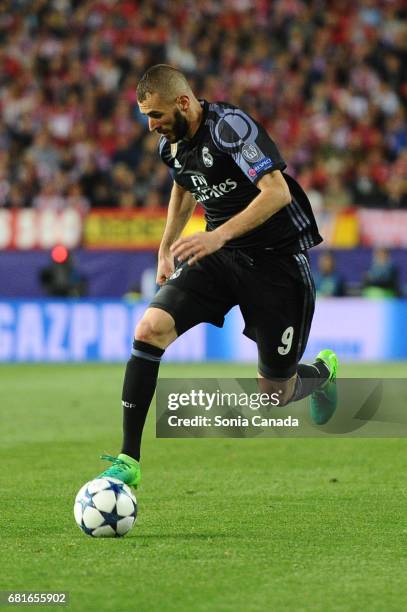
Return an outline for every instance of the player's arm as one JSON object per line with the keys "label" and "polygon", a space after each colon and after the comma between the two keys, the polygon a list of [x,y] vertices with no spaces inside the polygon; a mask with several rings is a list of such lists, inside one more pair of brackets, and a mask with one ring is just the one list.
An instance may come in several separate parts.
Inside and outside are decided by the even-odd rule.
{"label": "player's arm", "polygon": [[162,285],[174,271],[174,255],[170,250],[171,245],[178,239],[191,216],[196,206],[196,201],[190,192],[186,190],[174,181],[169,202],[166,223],[158,254],[157,284]]}
{"label": "player's arm", "polygon": [[258,181],[257,186],[260,192],[244,210],[230,219],[219,227],[214,231],[222,242],[222,246],[227,242],[244,234],[249,232],[265,222],[273,215],[291,202],[291,195],[287,184],[281,172],[277,170],[264,176]]}
{"label": "player's arm", "polygon": [[188,237],[177,240],[171,249],[172,253],[182,261],[188,259],[190,266],[203,257],[221,248],[225,243],[250,231],[262,224],[273,215],[291,202],[291,195],[287,184],[281,172],[277,170],[261,177],[257,184],[260,192],[245,209],[230,219],[215,230],[210,232],[200,232]]}

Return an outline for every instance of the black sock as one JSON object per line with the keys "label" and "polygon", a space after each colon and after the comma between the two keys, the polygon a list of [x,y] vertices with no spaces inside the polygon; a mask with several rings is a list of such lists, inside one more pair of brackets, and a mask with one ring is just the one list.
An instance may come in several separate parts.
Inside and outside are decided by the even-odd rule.
{"label": "black sock", "polygon": [[317,361],[310,365],[306,364],[299,364],[297,370],[297,379],[294,394],[292,401],[297,401],[312,394],[317,388],[324,384],[329,377],[330,373],[326,364],[321,361]]}
{"label": "black sock", "polygon": [[142,433],[149,407],[155,391],[159,367],[161,358],[164,353],[162,349],[141,341],[134,340],[133,345],[132,355],[127,364],[124,381],[122,397],[123,413],[123,444],[121,452],[139,460]]}

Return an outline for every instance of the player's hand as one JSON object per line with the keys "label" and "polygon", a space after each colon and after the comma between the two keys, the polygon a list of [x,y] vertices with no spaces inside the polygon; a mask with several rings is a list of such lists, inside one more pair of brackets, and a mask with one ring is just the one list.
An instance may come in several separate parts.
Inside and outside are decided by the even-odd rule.
{"label": "player's hand", "polygon": [[187,260],[189,265],[192,265],[204,257],[218,250],[223,246],[225,242],[215,230],[208,232],[198,232],[190,236],[181,238],[174,242],[170,249],[172,254],[178,258],[181,262]]}
{"label": "player's hand", "polygon": [[175,269],[174,262],[174,256],[168,252],[164,254],[159,254],[157,270],[156,283],[160,286],[164,284],[173,273]]}

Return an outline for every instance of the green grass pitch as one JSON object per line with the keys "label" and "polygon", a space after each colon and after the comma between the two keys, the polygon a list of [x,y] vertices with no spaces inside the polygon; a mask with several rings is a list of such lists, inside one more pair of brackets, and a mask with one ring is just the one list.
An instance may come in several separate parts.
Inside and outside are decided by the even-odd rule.
{"label": "green grass pitch", "polygon": [[[398,611],[407,608],[407,538],[406,439],[233,439],[157,440],[154,436],[154,417],[150,412],[143,447],[143,485],[138,494],[139,522],[126,538],[99,541],[83,535],[73,521],[73,499],[79,487],[106,466],[97,458],[102,452],[117,453],[121,436],[120,392],[123,369],[120,365],[0,365],[1,473],[0,590],[70,591],[70,611],[252,611]],[[162,376],[195,377],[253,376],[253,365],[163,365]],[[406,363],[341,367],[341,376],[404,377],[407,370]]]}

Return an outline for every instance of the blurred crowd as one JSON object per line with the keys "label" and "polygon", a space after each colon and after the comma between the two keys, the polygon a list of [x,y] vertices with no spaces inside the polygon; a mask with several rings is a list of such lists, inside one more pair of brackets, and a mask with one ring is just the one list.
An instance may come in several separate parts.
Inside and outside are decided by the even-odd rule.
{"label": "blurred crowd", "polygon": [[292,174],[298,177],[316,209],[339,210],[354,205],[370,207],[407,208],[407,139],[406,116],[407,80],[406,3],[400,0],[203,0],[198,3],[188,0],[1,0],[0,5],[0,207],[62,210],[70,206],[86,212],[90,207],[151,208],[166,205],[171,184],[167,169],[158,161],[156,136],[148,133],[145,120],[138,112],[135,90],[140,75],[153,63],[169,63],[187,73],[198,96],[211,100],[227,100],[242,107],[262,123],[279,146]]}
{"label": "blurred crowd", "polygon": [[347,283],[343,275],[338,269],[334,252],[324,250],[319,255],[314,276],[317,295],[322,298],[329,297],[362,296],[370,298],[393,298],[407,296],[407,286],[404,288],[401,278],[403,270],[394,262],[391,251],[381,247],[377,247],[372,252],[372,257],[370,265],[362,274],[357,283]]}

